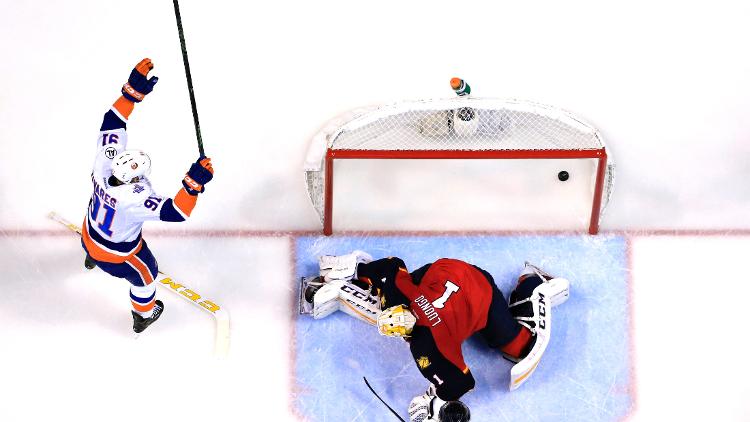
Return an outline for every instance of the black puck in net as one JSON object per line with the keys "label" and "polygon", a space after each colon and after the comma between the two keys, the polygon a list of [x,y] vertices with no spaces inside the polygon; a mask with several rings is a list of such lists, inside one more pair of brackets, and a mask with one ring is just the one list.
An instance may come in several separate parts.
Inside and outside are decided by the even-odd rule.
{"label": "black puck in net", "polygon": [[558,179],[561,181],[567,181],[569,178],[569,173],[566,171],[560,171],[558,174]]}

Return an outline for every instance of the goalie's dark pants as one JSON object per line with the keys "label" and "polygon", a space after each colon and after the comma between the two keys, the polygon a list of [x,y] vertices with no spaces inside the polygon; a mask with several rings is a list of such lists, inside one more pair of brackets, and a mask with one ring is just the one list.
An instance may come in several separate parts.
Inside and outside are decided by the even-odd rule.
{"label": "goalie's dark pants", "polygon": [[[429,328],[422,326],[415,326],[410,343],[410,350],[422,375],[436,386],[437,394],[442,400],[457,400],[475,387],[475,380],[469,368],[458,368],[441,353]],[[518,335],[521,328],[509,312],[506,300],[495,284],[494,280],[490,274],[481,268],[473,266],[483,273],[492,288],[492,300],[488,310],[486,327],[478,331],[490,347],[498,349],[514,340]]]}
{"label": "goalie's dark pants", "polygon": [[499,349],[514,340],[522,328],[513,317],[508,309],[508,305],[502,293],[497,287],[492,276],[486,271],[479,267],[473,266],[485,275],[492,288],[492,301],[488,310],[487,323],[484,329],[480,330],[480,334],[484,337],[490,347]]}

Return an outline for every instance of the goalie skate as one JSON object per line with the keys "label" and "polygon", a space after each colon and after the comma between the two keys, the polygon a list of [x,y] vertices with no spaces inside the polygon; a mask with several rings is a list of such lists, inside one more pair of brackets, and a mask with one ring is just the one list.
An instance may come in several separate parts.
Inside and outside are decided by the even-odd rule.
{"label": "goalie skate", "polygon": [[312,315],[314,296],[317,291],[325,284],[322,277],[303,277],[300,279],[299,294],[299,314],[304,315]]}

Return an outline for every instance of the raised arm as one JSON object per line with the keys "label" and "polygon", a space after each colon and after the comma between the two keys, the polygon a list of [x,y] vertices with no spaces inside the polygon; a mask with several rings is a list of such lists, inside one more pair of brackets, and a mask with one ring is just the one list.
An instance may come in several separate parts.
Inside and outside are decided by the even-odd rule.
{"label": "raised arm", "polygon": [[123,86],[121,90],[122,95],[116,100],[110,109],[105,113],[100,130],[100,135],[97,144],[98,149],[113,144],[117,144],[119,150],[124,150],[127,144],[126,127],[128,119],[134,108],[135,103],[142,101],[144,97],[152,91],[154,86],[159,79],[155,76],[147,78],[148,73],[154,67],[150,59],[146,58],[139,62],[131,72],[129,79]]}

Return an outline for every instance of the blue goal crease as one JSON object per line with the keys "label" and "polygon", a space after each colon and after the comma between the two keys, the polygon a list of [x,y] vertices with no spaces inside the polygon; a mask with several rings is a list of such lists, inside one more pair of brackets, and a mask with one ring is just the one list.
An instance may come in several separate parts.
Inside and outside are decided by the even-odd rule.
{"label": "blue goal crease", "polygon": [[[297,277],[314,275],[318,272],[317,257],[324,254],[340,255],[358,249],[366,251],[375,257],[400,256],[411,270],[442,257],[462,259],[489,271],[507,299],[526,260],[532,262],[551,274],[568,278],[571,283],[571,299],[553,310],[551,341],[537,370],[523,386],[512,393],[508,390],[510,364],[475,335],[463,345],[465,359],[476,380],[476,388],[461,399],[471,408],[472,420],[577,421],[620,421],[632,408],[630,315],[626,239],[621,236],[530,236],[467,236],[299,237],[295,243]],[[293,399],[297,410],[309,421],[383,421],[393,417],[367,388],[362,379],[366,375],[375,391],[403,417],[412,397],[424,392],[429,383],[418,372],[405,341],[380,336],[374,327],[339,312],[319,321],[303,314],[296,320],[295,341],[297,396]]]}

